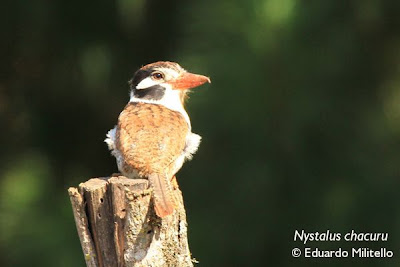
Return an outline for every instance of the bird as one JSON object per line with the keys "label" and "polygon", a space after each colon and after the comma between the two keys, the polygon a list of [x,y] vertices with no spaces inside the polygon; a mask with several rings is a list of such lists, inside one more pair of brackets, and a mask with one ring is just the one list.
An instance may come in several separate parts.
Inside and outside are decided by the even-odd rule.
{"label": "bird", "polygon": [[111,153],[115,157],[119,171],[128,178],[147,178],[152,189],[152,195],[154,202],[154,208],[157,215],[162,218],[173,213],[177,206],[173,191],[172,180],[180,169],[185,161],[191,159],[198,149],[201,140],[201,136],[192,132],[190,119],[184,105],[189,90],[211,81],[209,77],[188,72],[177,63],[168,61],[160,61],[143,66],[137,70],[129,82],[130,88],[130,100],[118,117],[118,124],[107,133],[105,141]]}

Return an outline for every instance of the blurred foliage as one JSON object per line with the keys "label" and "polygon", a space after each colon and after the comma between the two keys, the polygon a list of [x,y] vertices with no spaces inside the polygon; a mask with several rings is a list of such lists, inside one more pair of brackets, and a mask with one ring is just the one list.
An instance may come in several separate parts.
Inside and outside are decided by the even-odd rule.
{"label": "blurred foliage", "polygon": [[[159,60],[174,60],[189,70],[210,76],[213,84],[194,90],[188,105],[194,131],[203,136],[203,143],[193,161],[186,164],[178,175],[187,210],[191,251],[203,266],[320,266],[321,262],[335,266],[398,266],[400,242],[400,207],[396,205],[400,184],[400,2],[388,0],[328,1],[276,0],[167,1],[155,0],[79,1],[18,1],[4,0],[0,12],[1,41],[0,46],[0,108],[2,151],[0,157],[0,266],[85,266],[66,190],[91,177],[106,176],[116,171],[116,165],[103,142],[106,133],[115,123],[128,98],[127,82],[135,70],[144,64]],[[292,241],[295,229],[339,232],[356,231],[389,232],[389,242],[379,245],[394,250],[395,258],[387,260],[308,260],[291,258],[291,248],[302,245]],[[314,243],[310,245],[335,249],[344,243]]]}

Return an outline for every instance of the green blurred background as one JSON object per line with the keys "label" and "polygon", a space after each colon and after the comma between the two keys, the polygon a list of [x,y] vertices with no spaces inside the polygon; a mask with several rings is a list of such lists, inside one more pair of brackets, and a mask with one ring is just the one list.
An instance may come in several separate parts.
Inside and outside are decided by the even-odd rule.
{"label": "green blurred background", "polygon": [[[187,106],[195,132],[203,136],[203,141],[193,161],[186,164],[177,176],[184,195],[189,225],[189,242],[194,257],[204,266],[397,266],[400,262],[400,208],[398,204],[400,184],[400,1],[380,1],[222,0],[185,1],[181,0],[137,0],[97,1],[57,0],[19,1],[3,0],[0,9],[0,125],[0,266],[85,266],[66,189],[92,177],[107,176],[116,171],[116,164],[103,142],[106,132],[115,125],[118,115],[128,100],[128,80],[141,65],[160,60],[176,61],[188,70],[210,76],[213,83],[194,90]],[[344,233],[353,229],[359,232],[388,232],[390,241],[373,243],[313,242],[308,246],[332,249],[363,246],[393,249],[394,259],[294,259],[291,255],[292,248],[305,246],[293,239],[296,228],[311,232],[328,230]]]}

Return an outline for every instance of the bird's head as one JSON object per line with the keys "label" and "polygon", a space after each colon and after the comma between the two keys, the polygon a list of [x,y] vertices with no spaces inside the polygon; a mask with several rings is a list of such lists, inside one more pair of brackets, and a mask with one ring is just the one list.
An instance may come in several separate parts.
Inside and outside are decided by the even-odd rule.
{"label": "bird's head", "polygon": [[137,71],[130,82],[131,90],[131,101],[149,101],[162,104],[173,107],[175,105],[183,105],[184,100],[188,89],[194,88],[211,81],[208,77],[188,72],[177,63],[165,61],[161,61],[146,65]]}

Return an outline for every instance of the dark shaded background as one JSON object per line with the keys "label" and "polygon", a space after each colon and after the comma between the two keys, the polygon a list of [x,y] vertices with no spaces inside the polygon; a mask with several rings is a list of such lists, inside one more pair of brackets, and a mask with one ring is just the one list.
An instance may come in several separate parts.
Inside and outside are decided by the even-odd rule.
{"label": "dark shaded background", "polygon": [[[371,0],[358,1],[240,0],[203,1],[123,0],[112,1],[42,0],[5,0],[0,6],[0,119],[1,123],[0,186],[0,266],[85,266],[66,190],[91,177],[106,176],[116,171],[116,165],[103,142],[106,133],[116,122],[118,115],[128,100],[128,81],[135,70],[144,64],[160,60],[177,61],[188,70],[210,76],[213,83],[195,90],[188,104],[194,131],[203,136],[203,141],[193,161],[186,164],[178,175],[187,210],[191,251],[201,266],[320,266],[397,266],[400,261],[400,207],[398,203],[400,174],[400,2]],[[394,251],[394,259],[292,259],[291,248],[305,246],[293,239],[295,229],[312,232],[328,230],[344,233],[353,229],[359,232],[388,232],[390,241],[373,243],[313,242],[307,246],[331,249],[365,246],[373,248],[385,247]]]}

